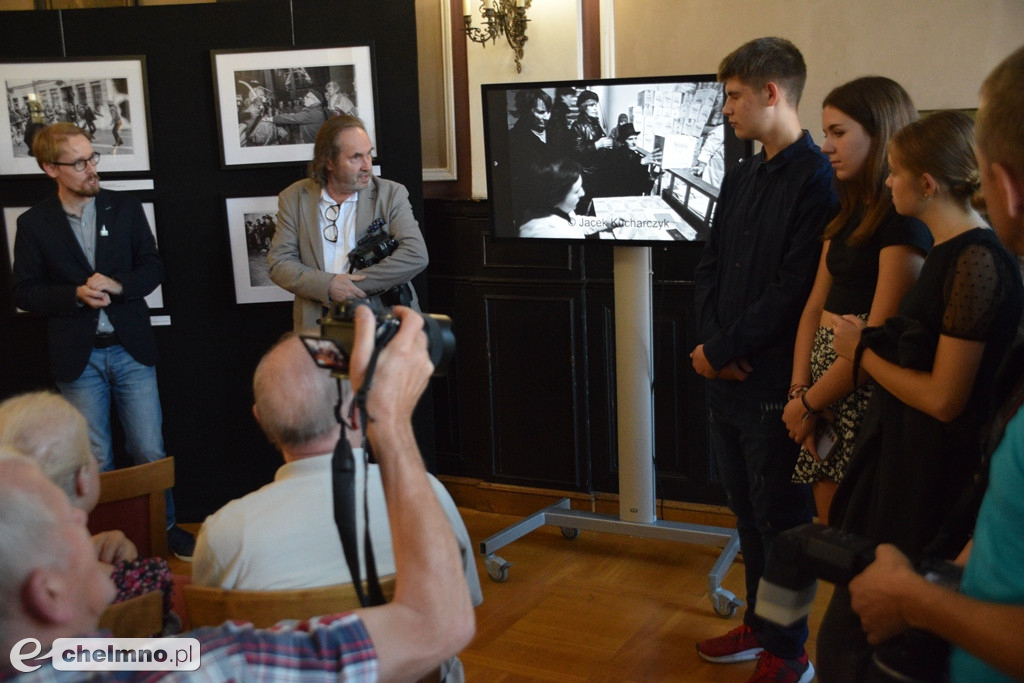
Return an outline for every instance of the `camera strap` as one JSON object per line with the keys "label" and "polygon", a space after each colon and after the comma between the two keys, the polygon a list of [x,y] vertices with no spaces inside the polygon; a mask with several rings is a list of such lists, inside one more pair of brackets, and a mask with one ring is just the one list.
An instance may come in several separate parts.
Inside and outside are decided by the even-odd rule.
{"label": "camera strap", "polygon": [[[364,453],[363,502],[364,532],[363,544],[367,578],[367,590],[364,594],[361,576],[356,525],[356,508],[355,481],[356,465],[353,452],[346,436],[346,421],[341,414],[341,385],[339,379],[339,401],[335,408],[335,416],[341,427],[341,433],[332,457],[332,481],[334,517],[354,588],[362,606],[383,605],[386,601],[380,587],[371,541],[368,511],[368,444],[365,437],[365,391],[363,395],[362,406],[359,410],[363,436]],[[376,361],[377,353],[375,349],[368,372],[364,389],[368,387]],[[353,402],[352,411],[357,411],[357,402]]]}

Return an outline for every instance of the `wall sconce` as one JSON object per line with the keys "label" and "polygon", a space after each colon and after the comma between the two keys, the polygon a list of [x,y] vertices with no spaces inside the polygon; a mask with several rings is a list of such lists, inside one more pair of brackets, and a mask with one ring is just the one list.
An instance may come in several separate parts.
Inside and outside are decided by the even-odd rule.
{"label": "wall sconce", "polygon": [[517,73],[521,73],[521,62],[524,44],[528,39],[526,35],[526,25],[528,21],[525,11],[531,6],[531,0],[481,0],[481,14],[484,24],[484,29],[471,26],[471,0],[463,0],[465,31],[469,39],[485,47],[488,40],[494,43],[498,37],[504,35],[515,55]]}

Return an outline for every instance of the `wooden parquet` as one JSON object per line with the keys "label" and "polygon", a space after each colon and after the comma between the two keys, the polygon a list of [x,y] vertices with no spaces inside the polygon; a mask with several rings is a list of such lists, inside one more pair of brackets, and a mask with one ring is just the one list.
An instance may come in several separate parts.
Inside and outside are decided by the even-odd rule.
{"label": "wooden parquet", "polygon": [[[728,620],[717,615],[707,594],[707,576],[720,551],[715,547],[583,531],[576,540],[566,540],[558,528],[545,526],[500,549],[499,555],[512,564],[505,583],[494,583],[487,575],[482,556],[476,558],[485,600],[477,609],[477,635],[460,656],[469,682],[583,681],[624,683],[637,681],[744,682],[753,670],[753,662],[718,666],[701,660],[694,649],[696,641],[729,630],[739,624],[739,615]],[[518,521],[522,517],[459,507],[475,547],[487,537]],[[811,638],[806,646],[813,661],[815,632],[831,592],[830,584],[821,583],[810,618]],[[742,598],[744,592],[742,558],[736,558],[722,585]],[[175,559],[170,561],[175,572],[190,573],[190,566]],[[199,525],[188,524],[184,527],[197,531]]]}
{"label": "wooden parquet", "polygon": [[[557,527],[543,527],[500,549],[498,554],[513,565],[504,584],[489,580],[481,556],[477,560],[485,600],[477,609],[477,636],[461,655],[468,681],[746,681],[755,666],[753,662],[719,666],[702,661],[695,651],[696,640],[727,631],[740,623],[738,615],[728,620],[717,615],[707,595],[707,575],[719,554],[717,547],[630,537],[604,533],[582,532],[576,540],[566,540]],[[475,544],[517,521],[519,517],[462,509],[463,516]],[[831,592],[831,585],[821,583],[810,619],[811,639],[807,647],[813,661],[814,634]],[[742,598],[744,592],[742,558],[736,559],[722,585]]]}

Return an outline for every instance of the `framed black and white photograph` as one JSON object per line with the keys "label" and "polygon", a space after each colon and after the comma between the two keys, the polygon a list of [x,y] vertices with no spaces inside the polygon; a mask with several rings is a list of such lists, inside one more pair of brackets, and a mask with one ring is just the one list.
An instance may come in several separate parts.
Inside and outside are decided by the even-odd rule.
{"label": "framed black and white photograph", "polygon": [[216,106],[220,130],[222,163],[225,167],[306,162],[312,157],[313,141],[320,126],[328,117],[340,114],[352,114],[361,118],[372,143],[376,147],[376,112],[372,45],[366,44],[341,47],[268,51],[212,51]]}
{"label": "framed black and white photograph", "polygon": [[267,256],[272,238],[276,229],[278,204],[277,196],[230,198],[225,199],[231,252],[236,303],[241,304],[292,301],[295,295],[275,285],[270,279]]}
{"label": "framed black and white photograph", "polygon": [[43,173],[31,152],[31,144],[36,132],[47,125],[61,121],[75,123],[86,131],[96,152],[101,155],[101,172],[144,172],[150,170],[149,120],[144,56],[96,58],[84,60],[0,64],[0,84],[6,104],[0,112],[0,175],[37,175]]}
{"label": "framed black and white photograph", "polygon": [[[8,267],[13,271],[14,246],[17,228],[17,218],[31,207],[25,206],[17,207],[3,207],[3,213],[4,225],[6,234],[9,259]],[[162,309],[164,305],[162,290],[162,286],[159,286],[144,299],[151,310]],[[142,202],[143,210],[155,239],[157,239],[154,206],[151,202]]]}

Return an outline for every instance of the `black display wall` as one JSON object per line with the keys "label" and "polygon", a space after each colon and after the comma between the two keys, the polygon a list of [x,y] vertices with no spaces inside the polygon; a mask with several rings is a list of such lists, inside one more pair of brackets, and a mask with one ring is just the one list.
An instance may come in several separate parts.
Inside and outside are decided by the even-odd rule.
{"label": "black display wall", "polygon": [[[349,0],[247,0],[227,3],[93,10],[4,12],[0,28],[0,59],[25,61],[123,55],[146,55],[152,170],[139,176],[154,180],[154,190],[135,193],[144,201],[153,201],[159,244],[166,271],[163,313],[169,315],[172,324],[155,328],[162,356],[158,369],[167,453],[176,457],[179,520],[198,521],[227,501],[270,481],[281,459],[263,438],[251,415],[251,373],[261,354],[291,326],[291,303],[236,305],[224,204],[225,197],[271,196],[305,175],[305,165],[221,169],[210,50],[221,49],[265,49],[324,47],[373,41],[375,59],[378,151],[383,176],[407,185],[413,208],[422,225],[422,190],[414,1],[392,0],[370,4]],[[10,271],[4,266],[0,271],[0,398],[31,389],[50,387],[43,318],[15,313],[10,294]],[[0,179],[0,206],[29,206],[54,190],[52,180],[42,177]],[[429,421],[416,422],[421,443],[432,446],[433,436]],[[0,245],[7,260],[5,239]]]}

